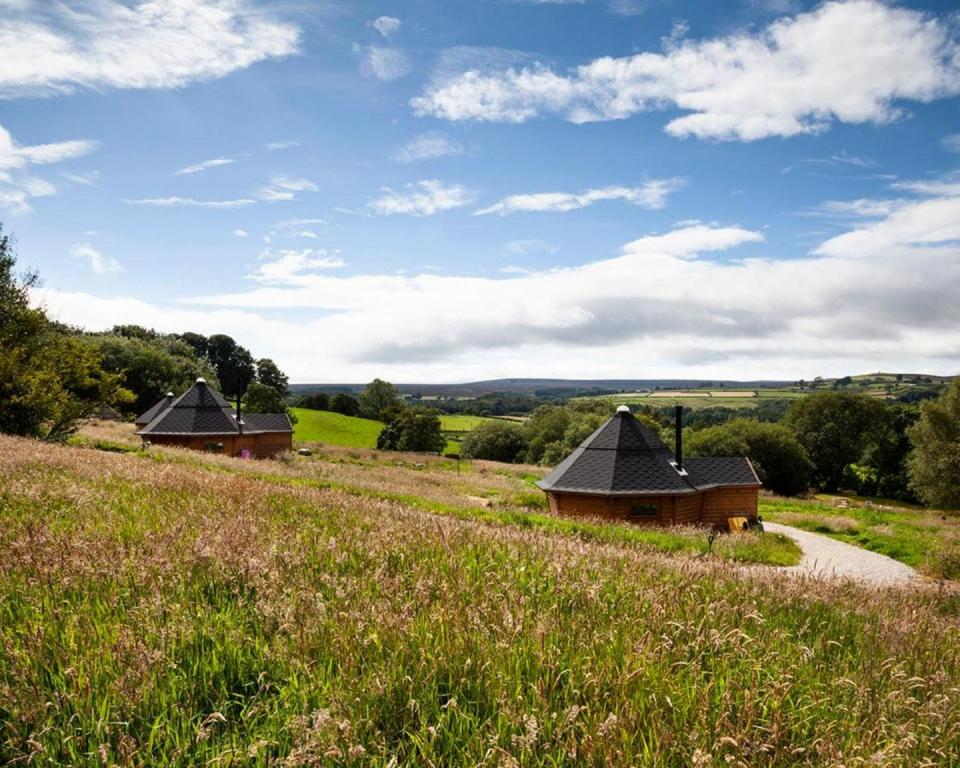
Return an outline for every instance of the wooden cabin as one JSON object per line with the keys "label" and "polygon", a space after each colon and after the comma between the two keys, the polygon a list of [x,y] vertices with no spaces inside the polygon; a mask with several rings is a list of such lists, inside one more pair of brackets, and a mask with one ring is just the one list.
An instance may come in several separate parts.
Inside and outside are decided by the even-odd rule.
{"label": "wooden cabin", "polygon": [[561,515],[618,519],[646,525],[701,525],[726,529],[731,518],[745,518],[750,525],[757,521],[760,481],[747,457],[719,458],[682,458],[681,408],[677,409],[677,451],[671,452],[654,430],[637,420],[626,406],[620,406],[615,415],[601,426],[537,485],[546,492],[551,512]]}
{"label": "wooden cabin", "polygon": [[166,397],[137,418],[138,433],[145,444],[170,445],[237,456],[246,454],[256,458],[270,457],[292,449],[293,427],[287,414],[243,414],[239,419],[228,401],[199,377],[194,386],[177,399],[169,392]]}

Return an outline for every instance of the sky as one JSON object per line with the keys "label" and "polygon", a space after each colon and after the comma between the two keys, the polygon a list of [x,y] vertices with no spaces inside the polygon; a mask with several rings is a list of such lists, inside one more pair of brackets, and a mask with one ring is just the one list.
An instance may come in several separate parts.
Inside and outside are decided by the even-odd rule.
{"label": "sky", "polygon": [[151,0],[0,0],[0,223],[16,236],[19,265],[41,273],[34,300],[58,320],[96,330],[133,322],[165,332],[228,333],[259,357],[272,357],[297,382],[458,382],[502,377],[798,379],[879,371],[960,374],[960,11],[955,2],[740,0],[707,3],[678,0]]}

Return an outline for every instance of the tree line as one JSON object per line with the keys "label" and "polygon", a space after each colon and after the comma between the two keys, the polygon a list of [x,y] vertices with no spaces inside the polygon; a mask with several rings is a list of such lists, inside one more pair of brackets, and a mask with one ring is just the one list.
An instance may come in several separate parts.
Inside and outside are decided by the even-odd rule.
{"label": "tree line", "polygon": [[[858,494],[947,507],[960,507],[960,377],[940,397],[915,404],[887,402],[861,394],[833,390],[816,392],[792,402],[779,421],[764,421],[742,415],[714,423],[691,418],[684,430],[684,452],[691,456],[748,456],[766,488],[784,495],[801,495],[814,488],[829,492],[852,491]],[[540,406],[523,425],[502,421],[488,422],[471,431],[462,444],[462,453],[476,459],[556,465],[612,414],[610,401],[574,401],[567,404]],[[673,447],[673,414],[665,409],[640,406],[634,410],[635,416],[660,432],[663,441]]]}

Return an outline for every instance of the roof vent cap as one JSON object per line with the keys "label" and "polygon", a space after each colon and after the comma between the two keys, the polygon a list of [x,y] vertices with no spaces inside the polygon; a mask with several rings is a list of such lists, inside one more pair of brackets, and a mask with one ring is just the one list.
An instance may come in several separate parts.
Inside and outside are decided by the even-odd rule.
{"label": "roof vent cap", "polygon": [[617,413],[630,413],[630,409],[628,405],[623,404],[623,405],[618,406],[616,410]]}
{"label": "roof vent cap", "polygon": [[174,393],[172,392],[167,392],[166,395],[167,398],[172,398],[174,397]]}
{"label": "roof vent cap", "polygon": [[198,377],[196,380],[196,384],[206,384],[206,380],[202,377]]}

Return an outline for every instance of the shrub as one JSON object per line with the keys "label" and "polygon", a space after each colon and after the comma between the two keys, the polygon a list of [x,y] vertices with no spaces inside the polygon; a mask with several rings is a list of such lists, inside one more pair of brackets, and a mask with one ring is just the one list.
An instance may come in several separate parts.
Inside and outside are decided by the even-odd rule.
{"label": "shrub", "polygon": [[360,411],[360,407],[359,402],[356,397],[346,393],[336,393],[330,400],[330,410],[347,416],[357,416]]}
{"label": "shrub", "polygon": [[297,407],[313,410],[321,410],[326,411],[331,410],[331,398],[327,393],[320,392],[307,395],[301,398],[297,403]]}
{"label": "shrub", "polygon": [[446,439],[443,434],[440,420],[437,411],[421,406],[393,410],[390,419],[379,435],[377,443],[377,449],[404,451],[441,453],[446,445]]}
{"label": "shrub", "polygon": [[462,452],[466,457],[512,463],[520,460],[527,449],[527,443],[522,430],[519,426],[505,421],[490,421],[482,424],[467,434],[461,445]]}

